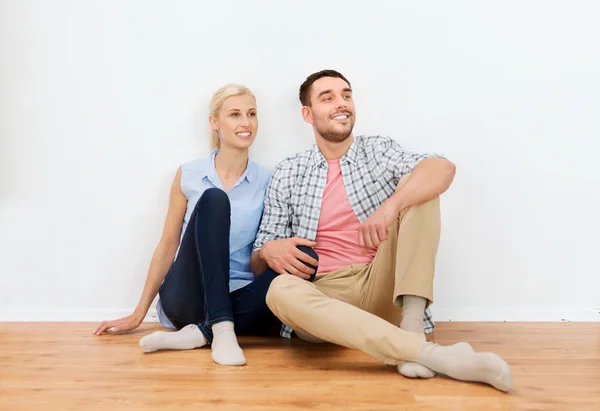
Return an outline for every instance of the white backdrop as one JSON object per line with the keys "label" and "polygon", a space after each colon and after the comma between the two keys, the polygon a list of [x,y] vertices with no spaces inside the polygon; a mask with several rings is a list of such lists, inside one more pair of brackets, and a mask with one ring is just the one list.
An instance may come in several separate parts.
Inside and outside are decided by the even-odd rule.
{"label": "white backdrop", "polygon": [[409,150],[442,152],[458,165],[455,183],[443,198],[443,232],[439,252],[434,313],[437,320],[599,320],[600,279],[596,253],[600,250],[600,167],[598,160],[600,129],[600,3],[593,1],[416,2],[368,1],[331,2],[235,1],[0,1],[0,320],[99,320],[129,313],[137,303],[152,253],[161,233],[171,179],[180,163],[208,153],[207,103],[213,91],[230,80],[248,85],[258,96],[260,130],[252,153],[255,160],[272,169],[280,159],[311,144],[312,129],[301,120],[297,88],[309,73],[326,68],[338,69],[352,81],[357,105],[356,133],[390,134]]}

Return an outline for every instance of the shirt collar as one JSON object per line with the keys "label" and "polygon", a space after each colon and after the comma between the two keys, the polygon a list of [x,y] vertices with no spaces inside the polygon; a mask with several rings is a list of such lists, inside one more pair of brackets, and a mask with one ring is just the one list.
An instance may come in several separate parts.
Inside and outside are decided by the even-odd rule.
{"label": "shirt collar", "polygon": [[[353,164],[357,163],[359,150],[356,139],[354,139],[353,143],[345,154],[340,158],[340,163],[348,162],[347,163]],[[310,155],[311,160],[313,166],[321,166],[327,162],[317,145],[315,144],[312,148]]]}
{"label": "shirt collar", "polygon": [[[210,154],[209,161],[205,168],[204,167],[202,178],[207,177],[213,185],[217,186],[217,183],[220,181],[216,170],[215,163],[215,158],[220,149],[214,149]],[[247,180],[250,184],[254,181],[256,173],[256,164],[249,159],[248,162],[247,167],[244,173],[241,178],[243,180]]]}
{"label": "shirt collar", "polygon": [[326,163],[326,160],[320,150],[316,144],[314,144],[310,153],[310,157],[313,167],[319,167]]}

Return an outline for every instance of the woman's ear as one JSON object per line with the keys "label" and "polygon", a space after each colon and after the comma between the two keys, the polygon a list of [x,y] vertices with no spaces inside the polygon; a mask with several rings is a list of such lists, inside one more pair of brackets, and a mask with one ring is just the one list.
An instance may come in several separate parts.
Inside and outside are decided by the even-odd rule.
{"label": "woman's ear", "polygon": [[219,128],[216,118],[212,115],[209,115],[209,121],[210,125],[213,130],[218,130]]}

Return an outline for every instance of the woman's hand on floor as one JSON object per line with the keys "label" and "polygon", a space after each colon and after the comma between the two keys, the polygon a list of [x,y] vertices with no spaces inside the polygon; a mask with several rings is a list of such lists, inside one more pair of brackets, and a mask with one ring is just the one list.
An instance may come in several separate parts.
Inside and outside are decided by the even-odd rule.
{"label": "woman's hand on floor", "polygon": [[97,335],[101,335],[105,332],[114,333],[124,332],[133,330],[139,327],[143,319],[136,315],[134,314],[116,320],[108,321],[104,321],[94,330],[93,334]]}

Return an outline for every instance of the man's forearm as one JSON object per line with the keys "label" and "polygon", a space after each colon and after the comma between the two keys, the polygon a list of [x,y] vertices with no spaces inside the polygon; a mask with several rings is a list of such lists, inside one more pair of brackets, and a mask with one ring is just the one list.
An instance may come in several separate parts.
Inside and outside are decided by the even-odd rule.
{"label": "man's forearm", "polygon": [[396,212],[398,213],[405,209],[428,201],[438,197],[448,189],[454,178],[456,166],[451,162],[445,159],[439,158],[430,158],[421,161],[414,169],[407,182],[392,195],[388,201],[394,207]]}

